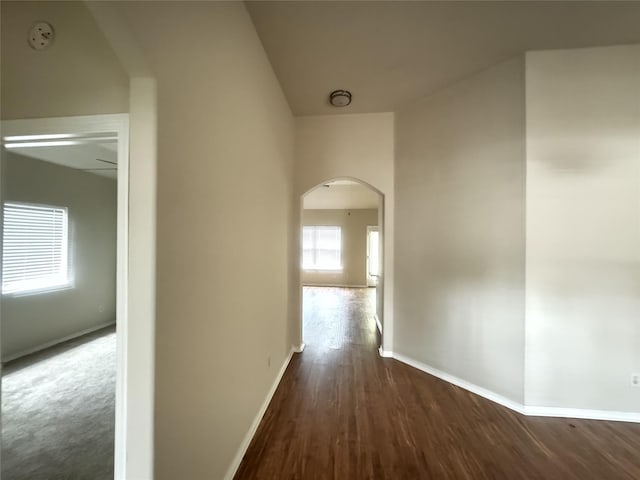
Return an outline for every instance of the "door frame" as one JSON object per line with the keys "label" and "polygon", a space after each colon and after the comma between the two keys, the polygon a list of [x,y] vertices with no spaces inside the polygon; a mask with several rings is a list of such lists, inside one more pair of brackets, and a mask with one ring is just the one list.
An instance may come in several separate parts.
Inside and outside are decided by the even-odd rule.
{"label": "door frame", "polygon": [[31,135],[38,136],[64,134],[89,135],[93,134],[110,133],[117,136],[117,161],[118,165],[117,184],[117,223],[116,286],[116,373],[115,426],[114,479],[125,479],[127,451],[127,401],[127,342],[130,325],[128,319],[129,223],[129,114],[105,114],[94,115],[11,120],[2,121],[0,130],[2,143],[9,137]]}
{"label": "door frame", "polygon": [[360,184],[378,194],[378,219],[380,259],[380,274],[378,284],[376,288],[376,295],[379,295],[381,308],[376,308],[376,323],[381,335],[380,340],[379,352],[381,356],[390,356],[384,349],[385,340],[391,337],[392,328],[390,328],[390,322],[386,323],[384,317],[384,305],[387,301],[385,290],[385,265],[386,257],[385,250],[386,234],[389,227],[386,220],[386,194],[371,184],[356,177],[348,176],[337,176],[328,178],[303,192],[298,196],[297,230],[294,236],[294,243],[296,247],[293,252],[293,261],[296,268],[298,318],[297,331],[294,347],[295,351],[302,352],[306,346],[304,342],[303,296],[302,267],[302,237],[304,202],[305,197],[310,193],[328,183],[338,180],[349,180]]}
{"label": "door frame", "polygon": [[[366,250],[366,262],[367,287],[377,287],[378,279],[374,283],[371,279],[372,275],[370,273],[370,262],[371,256],[370,245],[371,247],[370,239],[370,235],[373,231],[378,233],[378,269],[380,272],[381,257],[380,238],[379,234],[380,230],[379,226],[368,225],[366,228],[366,237],[367,241]],[[379,278],[379,275],[374,275]]]}

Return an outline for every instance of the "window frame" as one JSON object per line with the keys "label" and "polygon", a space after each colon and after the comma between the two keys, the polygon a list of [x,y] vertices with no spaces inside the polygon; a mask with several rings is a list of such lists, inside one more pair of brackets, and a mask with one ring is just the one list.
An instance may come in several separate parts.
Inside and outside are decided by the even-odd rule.
{"label": "window frame", "polygon": [[[302,244],[301,267],[303,271],[334,272],[341,272],[343,269],[343,246],[342,227],[338,225],[304,225],[302,229]],[[322,229],[329,230],[337,230],[338,238],[338,246],[337,250],[338,261],[336,265],[328,265],[318,264],[317,259],[318,251],[321,250],[317,248],[317,232]],[[305,248],[305,230],[308,229],[312,231],[313,244],[311,249]],[[313,264],[309,265],[305,264],[305,250],[311,250],[313,257]]]}
{"label": "window frame", "polygon": [[[70,224],[68,207],[46,204],[16,201],[4,201],[2,205],[2,263],[0,289],[2,296],[26,296],[71,288],[73,284],[72,271],[70,263]],[[6,206],[38,210],[60,211],[62,215],[61,237],[59,269],[59,274],[43,275],[40,279],[51,277],[50,281],[42,280],[39,284],[36,278],[28,280],[15,280],[10,283],[5,283],[6,251],[4,247],[8,244],[6,237]],[[28,287],[30,281],[33,286]]]}

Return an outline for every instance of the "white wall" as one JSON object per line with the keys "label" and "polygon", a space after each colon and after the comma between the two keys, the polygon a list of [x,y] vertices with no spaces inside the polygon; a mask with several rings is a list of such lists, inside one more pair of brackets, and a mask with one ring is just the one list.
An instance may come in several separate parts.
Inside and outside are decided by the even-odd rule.
{"label": "white wall", "polygon": [[302,270],[302,284],[309,285],[359,286],[367,287],[367,226],[378,226],[378,209],[351,209],[347,210],[335,209],[303,209],[303,226],[341,226],[342,254],[342,269],[338,271],[329,270],[325,271]]}
{"label": "white wall", "polygon": [[[384,327],[383,346],[385,350],[393,350],[394,261],[393,256],[394,232],[394,113],[389,113],[371,114],[310,116],[296,118],[295,177],[295,193],[297,200],[297,208],[300,208],[302,195],[314,187],[331,179],[342,177],[356,178],[369,184],[384,195],[384,206],[379,210],[384,219],[384,230],[382,236],[384,255],[384,285],[379,289],[384,297],[384,310],[383,317]],[[296,336],[301,340],[300,321],[298,317]],[[300,313],[300,300],[299,295],[295,300]]]}
{"label": "white wall", "polygon": [[1,308],[2,324],[2,358],[7,359],[41,346],[87,330],[115,322],[116,252],[116,184],[114,180],[59,166],[3,151],[4,184],[3,201],[10,201],[68,207],[69,224],[69,257],[74,284],[72,288],[29,295],[3,295]]}
{"label": "white wall", "polygon": [[[41,1],[2,1],[1,6],[1,50],[2,64],[1,75],[2,119],[35,118],[104,113],[119,113],[128,111],[128,77],[82,2],[74,1],[61,2]],[[56,35],[51,47],[42,51],[35,51],[27,44],[27,33],[32,24],[41,20],[51,23]]]}
{"label": "white wall", "polygon": [[292,230],[293,168],[293,117],[242,3],[124,3],[117,5],[138,40],[157,82],[158,160],[157,277],[155,479],[198,478],[224,478],[292,345],[288,296]]}
{"label": "white wall", "polygon": [[524,58],[515,58],[462,81],[397,112],[396,119],[395,316],[394,353],[398,353],[521,403],[524,396],[524,195],[525,160],[524,155]]}
{"label": "white wall", "polygon": [[640,412],[640,388],[630,387],[630,373],[640,371],[640,45],[577,50],[534,52],[527,54],[526,69],[527,132],[527,312],[526,403],[530,405]]}

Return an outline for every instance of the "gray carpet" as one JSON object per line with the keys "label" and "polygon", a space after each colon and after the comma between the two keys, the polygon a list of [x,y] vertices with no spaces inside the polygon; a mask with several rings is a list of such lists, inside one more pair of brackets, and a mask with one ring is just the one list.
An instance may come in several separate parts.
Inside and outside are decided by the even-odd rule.
{"label": "gray carpet", "polygon": [[2,480],[113,480],[115,379],[115,333],[112,327],[5,364],[2,381]]}

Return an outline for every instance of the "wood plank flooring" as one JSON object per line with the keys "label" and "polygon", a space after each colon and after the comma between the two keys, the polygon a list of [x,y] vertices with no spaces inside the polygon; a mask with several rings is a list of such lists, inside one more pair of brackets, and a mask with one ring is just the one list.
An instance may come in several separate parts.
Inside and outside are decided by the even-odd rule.
{"label": "wood plank flooring", "polygon": [[372,316],[374,307],[371,289],[304,288],[306,351],[293,357],[236,475],[235,480],[252,479],[356,480],[365,479],[455,479],[640,480],[640,424],[548,418],[526,417],[392,359],[379,358],[377,332]]}

